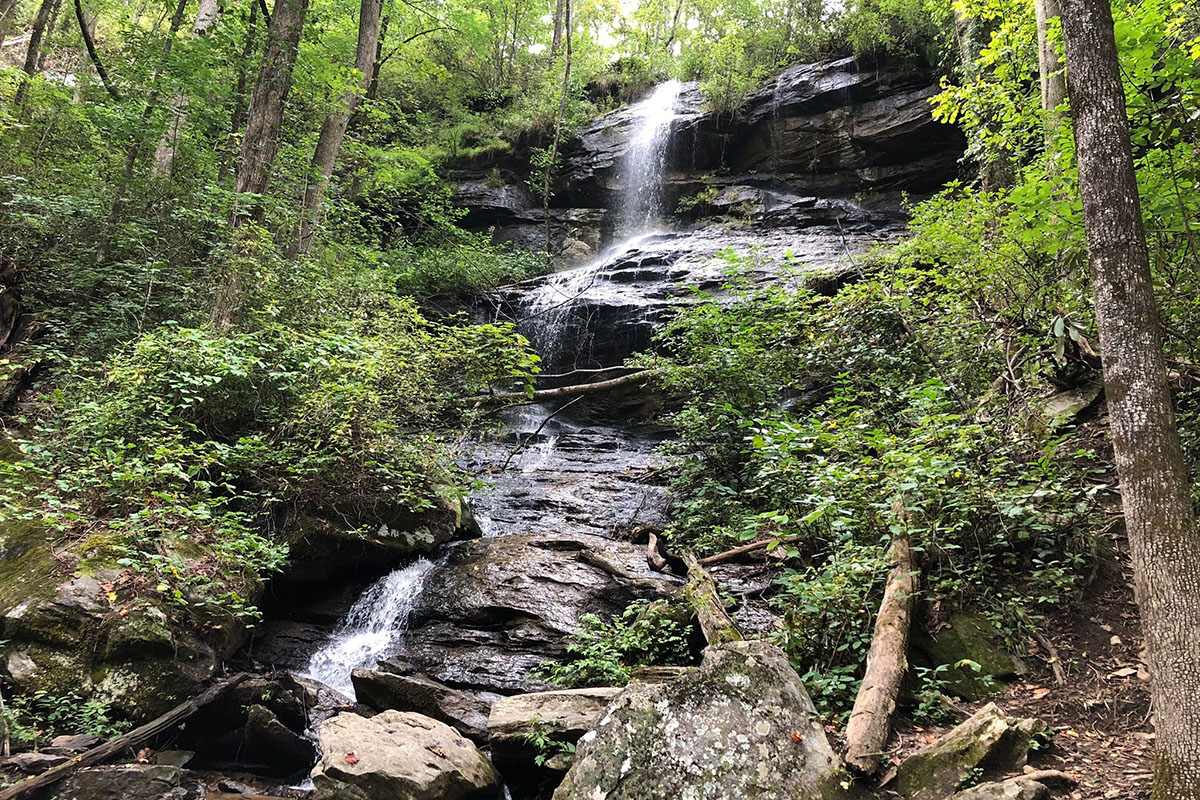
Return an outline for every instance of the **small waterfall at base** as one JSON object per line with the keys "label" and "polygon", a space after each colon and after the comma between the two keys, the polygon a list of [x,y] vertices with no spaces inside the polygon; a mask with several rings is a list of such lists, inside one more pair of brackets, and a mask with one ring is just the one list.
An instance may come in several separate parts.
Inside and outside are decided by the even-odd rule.
{"label": "small waterfall at base", "polygon": [[422,588],[424,578],[434,565],[431,561],[422,558],[381,578],[365,590],[336,628],[327,643],[314,653],[300,675],[323,683],[349,696],[355,697],[350,674],[355,669],[373,666],[403,634],[415,601]]}

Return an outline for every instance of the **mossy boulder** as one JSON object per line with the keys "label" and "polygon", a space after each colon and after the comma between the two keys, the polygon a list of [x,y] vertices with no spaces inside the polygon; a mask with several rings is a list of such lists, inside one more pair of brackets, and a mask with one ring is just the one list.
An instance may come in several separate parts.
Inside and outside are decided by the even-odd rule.
{"label": "mossy boulder", "polygon": [[[1000,633],[986,617],[976,613],[960,612],[951,615],[948,626],[933,636],[920,631],[912,637],[913,664],[932,668],[948,664],[952,668],[940,675],[950,693],[967,700],[979,700],[996,694],[1004,681],[1018,677],[1023,671],[1023,666],[1004,646]],[[959,666],[965,660],[979,665],[978,671],[966,664]]]}
{"label": "mossy boulder", "polygon": [[842,770],[805,688],[781,651],[763,641],[741,641],[708,648],[701,666],[663,684],[632,683],[616,698],[592,731],[583,736],[571,767],[553,800],[676,800],[680,798],[753,797],[762,800],[839,800],[847,796],[841,786]]}
{"label": "mossy boulder", "polygon": [[989,703],[931,745],[912,754],[900,764],[892,787],[909,800],[943,800],[962,787],[967,780],[991,774],[1002,775],[1018,770],[1025,764],[1031,746],[1035,738],[1048,732],[1044,723],[1035,719],[1013,719],[993,703]]}

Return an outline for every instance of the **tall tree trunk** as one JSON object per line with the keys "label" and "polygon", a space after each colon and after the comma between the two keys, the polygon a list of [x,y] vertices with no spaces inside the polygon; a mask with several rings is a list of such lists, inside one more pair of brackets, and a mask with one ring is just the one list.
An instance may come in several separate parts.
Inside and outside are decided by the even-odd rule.
{"label": "tall tree trunk", "polygon": [[[297,55],[299,42],[308,6],[308,0],[279,0],[274,9],[268,29],[266,45],[254,88],[248,105],[246,126],[240,150],[240,161],[235,180],[235,191],[239,194],[260,195],[266,191],[274,161],[277,155],[286,99],[291,87],[291,75]],[[244,209],[235,215],[235,226],[248,218]],[[251,216],[258,213],[255,200]]]}
{"label": "tall tree trunk", "polygon": [[33,24],[23,67],[25,77],[20,80],[14,99],[14,106],[21,107],[26,99],[30,80],[36,73],[42,42],[51,13],[55,4],[55,0],[42,0]]}
{"label": "tall tree trunk", "polygon": [[1169,389],[1137,185],[1109,0],[1063,0],[1061,9],[1084,221],[1092,276],[1111,431],[1150,672],[1156,735],[1156,755],[1152,800],[1195,800],[1200,797],[1200,538],[1189,497],[1189,487]]}
{"label": "tall tree trunk", "polygon": [[561,130],[566,108],[572,61],[571,0],[564,0],[565,40],[566,44],[563,79],[559,106],[552,143],[544,169],[543,192],[543,206],[545,226],[545,249],[547,254],[551,254],[551,223],[549,206],[552,177],[561,136]]}
{"label": "tall tree trunk", "polygon": [[[62,0],[54,0],[54,2],[43,38],[47,43],[53,36],[60,14]],[[40,73],[44,70],[48,47],[42,47],[37,62],[36,71]]]}
{"label": "tall tree trunk", "polygon": [[1066,85],[1065,74],[1060,63],[1060,54],[1055,44],[1049,37],[1049,22],[1061,15],[1058,0],[1035,0],[1035,4],[1038,45],[1039,74],[1041,94],[1041,104],[1048,136],[1052,136],[1062,122],[1062,115],[1054,112],[1066,98]]}
{"label": "tall tree trunk", "polygon": [[553,31],[551,47],[551,55],[557,55],[562,45],[563,19],[565,0],[556,0],[555,4],[553,24]]}
{"label": "tall tree trunk", "polygon": [[246,111],[248,102],[246,88],[248,73],[247,66],[254,49],[257,29],[256,25],[260,7],[258,0],[251,0],[245,42],[237,62],[236,77],[234,91],[234,105],[231,114],[227,149],[221,160],[221,165],[218,175],[221,182],[226,178],[232,162],[233,169],[237,170],[238,137],[245,124]]}
{"label": "tall tree trunk", "polygon": [[309,251],[315,229],[320,221],[320,213],[325,190],[330,179],[352,115],[360,100],[371,84],[380,34],[382,0],[361,0],[355,67],[360,75],[356,85],[344,92],[334,109],[327,115],[321,128],[310,171],[310,175],[301,206],[298,235],[289,248],[288,256],[293,259]]}
{"label": "tall tree trunk", "polygon": [[[170,176],[179,135],[186,121],[188,102],[187,94],[181,91],[173,99],[168,116],[168,124],[156,146],[151,168],[151,174],[158,178]],[[190,35],[194,40],[207,34],[215,24],[219,15],[219,0],[200,0]]]}
{"label": "tall tree trunk", "polygon": [[[255,84],[248,104],[246,129],[243,135],[234,185],[235,199],[230,221],[235,230],[249,222],[261,219],[262,211],[260,196],[266,192],[279,146],[286,100],[291,88],[291,80],[308,6],[308,0],[278,0],[273,9],[267,31],[267,39]],[[224,268],[209,310],[210,323],[219,328],[230,325],[241,303],[245,290],[245,278],[241,268],[243,249],[238,238]]]}

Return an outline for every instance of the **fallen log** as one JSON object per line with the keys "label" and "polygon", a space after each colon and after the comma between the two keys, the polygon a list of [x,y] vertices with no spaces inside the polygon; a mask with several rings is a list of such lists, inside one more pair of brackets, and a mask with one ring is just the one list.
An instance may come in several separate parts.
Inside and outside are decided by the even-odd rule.
{"label": "fallen log", "polygon": [[515,404],[532,403],[606,392],[614,389],[643,383],[653,374],[654,370],[641,370],[634,373],[600,381],[570,385],[549,389],[536,390],[531,394],[523,392],[507,392],[494,394],[481,398],[484,403],[508,403]]}
{"label": "fallen log", "polygon": [[14,800],[38,789],[52,785],[63,779],[76,770],[102,762],[128,748],[133,749],[155,736],[168,730],[190,717],[202,708],[216,700],[249,677],[247,673],[240,673],[211,687],[201,694],[182,703],[156,719],[80,754],[65,762],[39,775],[31,777],[0,791],[0,800]]}
{"label": "fallen log", "polygon": [[903,678],[907,668],[907,648],[918,583],[916,568],[907,534],[899,534],[893,540],[888,553],[891,570],[875,627],[871,646],[867,657],[865,674],[846,729],[847,752],[844,761],[852,768],[865,775],[872,775],[879,769],[890,732],[890,726]]}
{"label": "fallen log", "polygon": [[799,534],[775,539],[761,540],[744,545],[716,554],[699,559],[699,564],[706,567],[726,562],[755,551],[768,548],[776,544],[782,545],[796,542],[803,538]]}
{"label": "fallen log", "polygon": [[683,589],[683,595],[696,617],[708,646],[717,645],[732,641],[737,641],[743,638],[732,619],[725,610],[715,582],[695,556],[689,553],[684,555],[683,559],[687,569],[688,580]]}

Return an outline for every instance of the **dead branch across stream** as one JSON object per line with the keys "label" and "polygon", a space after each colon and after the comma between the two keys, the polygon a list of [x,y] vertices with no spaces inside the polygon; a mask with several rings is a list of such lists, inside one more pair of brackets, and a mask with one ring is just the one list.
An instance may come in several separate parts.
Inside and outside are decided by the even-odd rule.
{"label": "dead branch across stream", "polygon": [[0,800],[15,800],[41,788],[53,785],[78,769],[103,762],[127,749],[133,749],[155,736],[167,731],[219,698],[249,677],[248,673],[240,673],[211,687],[199,695],[180,704],[161,716],[127,733],[110,740],[36,776],[31,777],[0,791]]}
{"label": "dead branch across stream", "polygon": [[643,383],[653,374],[655,370],[640,370],[631,374],[609,379],[548,389],[536,390],[531,394],[523,392],[510,392],[498,393],[482,398],[482,402],[516,404],[536,403],[551,400],[569,398],[585,395],[601,393],[628,386],[633,386]]}

